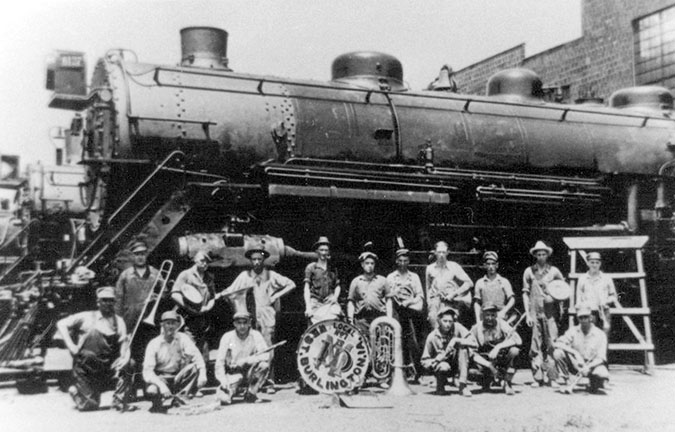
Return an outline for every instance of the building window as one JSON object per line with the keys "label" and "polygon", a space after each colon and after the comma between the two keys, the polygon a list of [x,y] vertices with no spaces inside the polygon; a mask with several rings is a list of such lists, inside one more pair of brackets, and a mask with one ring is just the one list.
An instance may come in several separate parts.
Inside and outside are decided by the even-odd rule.
{"label": "building window", "polygon": [[637,19],[633,23],[634,34],[635,68],[635,79],[637,85],[652,84],[661,85],[671,89],[675,88],[675,6]]}

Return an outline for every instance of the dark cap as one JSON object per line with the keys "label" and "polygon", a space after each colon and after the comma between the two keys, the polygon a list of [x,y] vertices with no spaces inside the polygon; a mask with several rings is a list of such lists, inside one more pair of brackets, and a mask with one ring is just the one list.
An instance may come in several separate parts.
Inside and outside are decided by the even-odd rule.
{"label": "dark cap", "polygon": [[244,254],[246,258],[250,259],[251,257],[254,253],[258,253],[262,254],[264,260],[270,256],[270,253],[265,250],[263,245],[261,244],[253,244],[247,248]]}

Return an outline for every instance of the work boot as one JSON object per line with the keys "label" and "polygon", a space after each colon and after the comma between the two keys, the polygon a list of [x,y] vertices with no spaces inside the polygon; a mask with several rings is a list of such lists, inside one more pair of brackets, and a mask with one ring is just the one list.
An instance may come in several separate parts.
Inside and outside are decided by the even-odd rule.
{"label": "work boot", "polygon": [[504,385],[505,394],[511,396],[515,394],[515,392],[512,386],[512,383],[505,380]]}
{"label": "work boot", "polygon": [[459,386],[459,390],[461,395],[465,397],[471,397],[472,395],[471,391],[469,389],[466,385],[465,383],[460,383]]}

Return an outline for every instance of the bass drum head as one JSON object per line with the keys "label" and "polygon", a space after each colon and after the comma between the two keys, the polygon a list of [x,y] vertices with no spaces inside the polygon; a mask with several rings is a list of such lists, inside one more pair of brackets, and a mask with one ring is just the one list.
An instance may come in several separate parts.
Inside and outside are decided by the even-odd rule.
{"label": "bass drum head", "polygon": [[547,289],[549,293],[555,300],[560,301],[564,301],[569,299],[571,293],[571,289],[569,285],[565,282],[561,280],[556,280],[551,282],[547,285]]}
{"label": "bass drum head", "polygon": [[193,308],[201,307],[203,302],[204,298],[201,292],[195,287],[191,285],[184,285],[181,288],[181,292],[186,303]]}

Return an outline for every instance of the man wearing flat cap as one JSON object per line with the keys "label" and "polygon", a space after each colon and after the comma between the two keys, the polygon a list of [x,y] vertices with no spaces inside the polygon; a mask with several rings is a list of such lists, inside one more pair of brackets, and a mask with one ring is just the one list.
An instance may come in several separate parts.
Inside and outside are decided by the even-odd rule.
{"label": "man wearing flat cap", "polygon": [[616,289],[613,280],[600,270],[601,266],[601,255],[597,252],[591,252],[586,255],[586,260],[588,267],[588,271],[579,278],[576,293],[576,303],[589,305],[595,311],[597,311],[596,323],[605,333],[608,339],[611,328],[611,323],[610,306],[618,304]]}
{"label": "man wearing flat cap", "polygon": [[77,410],[84,411],[94,410],[99,407],[101,393],[116,387],[112,407],[119,411],[129,410],[125,403],[130,386],[123,383],[116,377],[116,373],[122,366],[120,362],[120,348],[127,335],[126,326],[122,318],[114,313],[115,296],[113,287],[102,287],[96,291],[98,310],[81,312],[64,318],[57,322],[56,326],[73,358],[73,366],[72,370],[75,384],[69,388],[69,393],[75,402]]}
{"label": "man wearing flat cap", "polygon": [[538,241],[530,250],[530,254],[536,259],[536,263],[525,270],[523,276],[523,300],[527,325],[532,327],[531,345],[529,353],[532,373],[534,381],[531,386],[536,387],[549,383],[553,385],[557,376],[553,363],[552,355],[553,351],[553,343],[558,336],[557,315],[559,306],[548,291],[547,285],[554,280],[564,281],[564,277],[558,268],[549,264],[548,259],[553,250],[542,241]]}
{"label": "man wearing flat cap", "polygon": [[266,351],[268,347],[261,333],[251,329],[251,315],[245,311],[237,311],[233,318],[235,329],[224,334],[220,341],[215,366],[215,375],[220,384],[217,393],[217,398],[222,405],[229,405],[238,392],[244,391],[244,401],[251,403],[258,401],[257,394],[260,387],[265,380],[269,369],[269,362],[270,354]]}
{"label": "man wearing flat cap", "polygon": [[422,371],[420,360],[420,343],[419,338],[421,334],[423,315],[423,302],[424,296],[420,278],[416,273],[409,271],[408,267],[410,262],[408,249],[402,248],[396,251],[396,263],[397,269],[387,276],[387,282],[393,294],[394,306],[400,323],[403,343],[403,350],[404,364],[414,364],[416,373],[415,380],[417,380]]}
{"label": "man wearing flat cap", "polygon": [[467,397],[472,395],[467,385],[469,358],[469,349],[477,346],[469,331],[461,324],[457,322],[457,313],[454,309],[444,305],[437,313],[438,325],[427,337],[421,361],[423,367],[436,377],[436,394],[443,395],[448,394],[445,388],[448,379],[460,374],[458,381],[460,394]]}
{"label": "man wearing flat cap", "polygon": [[491,383],[496,380],[503,380],[505,393],[513,396],[512,380],[515,373],[514,362],[520,351],[519,347],[522,343],[520,336],[506,321],[499,317],[499,308],[495,303],[485,302],[482,306],[482,320],[473,326],[470,331],[477,344],[477,348],[472,354],[472,360],[479,368],[483,375],[482,386],[484,391],[489,391]]}
{"label": "man wearing flat cap", "polygon": [[[284,296],[294,289],[296,285],[292,280],[266,267],[264,263],[269,254],[262,244],[253,244],[246,249],[245,255],[250,261],[252,269],[241,272],[231,285],[219,295],[225,295],[235,292],[242,291],[231,297],[235,312],[247,311],[247,293],[252,291],[253,297],[253,305],[255,312],[255,328],[260,331],[267,345],[273,345],[276,323],[276,315],[280,298]],[[272,362],[274,356],[270,353],[270,380],[274,379]],[[274,392],[274,385],[272,381],[265,386],[268,393]]]}
{"label": "man wearing flat cap", "polygon": [[180,273],[176,279],[171,292],[171,297],[178,306],[178,312],[185,320],[186,333],[193,337],[194,342],[204,357],[208,357],[207,335],[210,325],[208,318],[208,313],[213,307],[215,303],[214,292],[215,287],[213,275],[207,269],[211,259],[206,252],[198,251],[193,258],[194,265]]}
{"label": "man wearing flat cap", "polygon": [[482,308],[483,304],[491,303],[498,307],[498,318],[505,320],[508,313],[515,304],[515,298],[511,283],[508,280],[497,273],[499,266],[499,258],[497,252],[491,251],[486,251],[483,255],[483,265],[486,272],[485,276],[476,281],[474,297],[474,308],[476,323],[481,322]]}
{"label": "man wearing flat cap", "polygon": [[143,366],[143,378],[147,384],[146,394],[152,402],[151,412],[165,412],[167,408],[167,401],[169,406],[180,406],[183,402],[182,397],[189,397],[195,394],[198,389],[206,384],[207,379],[205,363],[200,352],[190,337],[179,331],[184,319],[174,311],[167,311],[161,315],[161,334],[149,342],[146,349]]}
{"label": "man wearing flat cap", "polygon": [[386,278],[375,273],[375,267],[379,257],[374,253],[370,251],[366,251],[361,254],[359,258],[363,272],[360,276],[355,277],[351,282],[348,295],[347,314],[348,319],[361,331],[363,335],[369,335],[369,329],[370,325],[375,318],[386,315],[390,317],[393,317],[392,294]]}
{"label": "man wearing flat cap", "polygon": [[567,332],[556,341],[555,346],[554,356],[560,379],[559,384],[565,385],[564,389],[570,393],[572,389],[566,387],[570,373],[576,373],[589,379],[589,385],[588,390],[593,393],[600,392],[609,378],[606,355],[607,349],[607,339],[603,331],[592,324],[591,319],[591,308],[587,305],[580,305],[576,311],[579,324],[567,330]]}
{"label": "man wearing flat cap", "polygon": [[312,324],[324,320],[335,319],[342,315],[342,311],[338,303],[338,299],[341,291],[340,282],[337,269],[332,263],[330,259],[330,249],[332,245],[327,237],[322,236],[314,243],[313,248],[316,252],[317,256],[317,261],[308,264],[305,270],[304,285],[305,316],[310,319]]}

